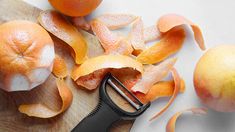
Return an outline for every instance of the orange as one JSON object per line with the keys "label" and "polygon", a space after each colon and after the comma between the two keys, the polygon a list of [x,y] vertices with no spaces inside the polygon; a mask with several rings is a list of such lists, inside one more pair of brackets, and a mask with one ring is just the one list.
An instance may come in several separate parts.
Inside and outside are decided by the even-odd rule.
{"label": "orange", "polygon": [[98,7],[98,5],[103,1],[101,0],[48,0],[54,8],[61,12],[62,13],[69,16],[85,16],[89,14]]}
{"label": "orange", "polygon": [[35,23],[27,21],[21,20],[17,20],[15,21],[11,21],[0,25],[0,64],[1,62],[0,71],[0,87],[7,91],[16,91],[29,90],[37,86],[45,81],[50,74],[53,66],[54,56],[54,45],[52,40],[49,34],[42,27]]}

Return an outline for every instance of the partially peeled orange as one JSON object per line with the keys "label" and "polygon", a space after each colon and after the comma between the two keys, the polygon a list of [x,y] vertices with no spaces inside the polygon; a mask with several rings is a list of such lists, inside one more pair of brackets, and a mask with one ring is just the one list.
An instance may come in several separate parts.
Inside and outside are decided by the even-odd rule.
{"label": "partially peeled orange", "polygon": [[50,74],[52,70],[55,53],[54,52],[54,44],[49,34],[42,27],[35,23],[27,21],[21,20],[17,20],[15,21],[11,21],[0,25],[0,65],[0,87],[6,91],[16,91],[29,90],[37,86],[45,81]]}

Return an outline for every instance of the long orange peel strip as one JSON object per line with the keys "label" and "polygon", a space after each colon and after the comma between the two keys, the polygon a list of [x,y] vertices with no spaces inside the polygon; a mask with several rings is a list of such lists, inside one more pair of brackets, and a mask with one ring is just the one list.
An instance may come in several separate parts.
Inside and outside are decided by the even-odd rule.
{"label": "long orange peel strip", "polygon": [[[78,81],[80,82],[79,85],[81,85],[86,88],[90,90],[95,89],[98,85],[100,83],[101,79],[110,68],[113,69],[120,69],[120,73],[122,68],[130,68],[130,69],[138,71],[141,75],[143,72],[143,65],[135,60],[127,56],[119,55],[103,55],[89,59],[83,63],[83,64],[78,67],[75,67],[72,72],[71,76],[74,81]],[[90,85],[85,85],[88,84]]]}
{"label": "long orange peel strip", "polygon": [[177,120],[183,113],[188,112],[192,112],[194,114],[204,115],[207,114],[207,109],[203,108],[190,108],[192,109],[188,109],[183,111],[178,112],[171,117],[167,124],[166,128],[166,132],[175,132],[175,125]]}
{"label": "long orange peel strip", "polygon": [[56,55],[54,61],[54,63],[52,73],[58,78],[64,78],[68,76],[68,70],[64,59],[63,59],[58,55]]}
{"label": "long orange peel strip", "polygon": [[161,38],[161,34],[158,29],[156,25],[152,25],[154,26],[150,26],[146,28],[144,28],[144,39],[145,43],[157,40],[157,39]]}
{"label": "long orange peel strip", "polygon": [[[171,81],[162,81],[157,83],[151,87],[151,88],[147,94],[139,93],[140,92],[135,93],[135,94],[140,101],[145,104],[149,102],[152,102],[158,99],[159,98],[164,97],[168,97],[173,95],[175,86],[174,80],[169,80]],[[185,92],[185,84],[183,79],[181,79],[180,92],[183,93]]]}
{"label": "long orange peel strip", "polygon": [[173,94],[170,99],[168,103],[167,102],[166,106],[161,109],[160,112],[159,112],[150,119],[150,121],[151,121],[157,118],[165,112],[170,106],[174,101],[180,91],[181,83],[180,77],[176,69],[174,68],[171,70],[172,74],[175,84],[175,86]]}
{"label": "long orange peel strip", "polygon": [[75,61],[77,64],[81,64],[82,63],[87,59],[87,55],[88,49],[87,44],[85,40],[79,31],[71,24],[59,13],[55,11],[53,11],[47,10],[49,11],[44,11],[40,13],[38,20],[41,25],[48,31],[65,42],[73,49],[73,53],[75,54]]}
{"label": "long orange peel strip", "polygon": [[142,20],[139,16],[137,20],[136,19],[132,26],[132,28],[129,34],[128,38],[131,44],[135,50],[141,50],[139,51],[145,50],[144,35],[144,25]]}
{"label": "long orange peel strip", "polygon": [[206,48],[204,42],[203,36],[201,31],[199,27],[195,24],[189,20],[182,16],[175,14],[169,14],[165,15],[161,17],[160,18],[157,23],[157,26],[160,32],[165,33],[169,31],[175,27],[183,25],[189,25],[191,26],[194,33],[194,36],[196,41],[201,49],[201,50],[205,50]]}
{"label": "long orange peel strip", "polygon": [[174,29],[166,33],[161,40],[154,45],[149,48],[145,50],[141,53],[138,55],[136,59],[140,62],[144,64],[154,64],[162,61],[171,55],[177,52],[182,47],[185,37],[185,33],[184,29],[181,28],[177,29],[179,28],[175,29]]}
{"label": "long orange peel strip", "polygon": [[96,18],[98,20],[104,23],[109,29],[113,30],[117,29],[122,28],[130,24],[137,19],[137,17],[133,15],[127,14],[106,14],[102,15]]}
{"label": "long orange peel strip", "polygon": [[45,105],[43,104],[24,104],[19,106],[19,110],[20,112],[25,114],[29,116],[41,118],[49,118],[54,117],[60,114],[66,110],[71,105],[73,97],[72,93],[63,79],[56,78],[56,82],[59,93],[60,96],[62,100],[62,106],[59,111],[56,111],[51,109]]}
{"label": "long orange peel strip", "polygon": [[175,58],[171,58],[164,61],[158,65],[156,66],[149,66],[144,72],[141,79],[133,86],[131,90],[135,92],[140,92],[146,94],[153,85],[158,82],[162,80],[169,72],[173,67],[177,59]]}
{"label": "long orange peel strip", "polygon": [[85,19],[83,16],[78,16],[80,17],[73,17],[71,18],[73,25],[74,25],[79,28],[86,30],[90,30],[90,25]]}

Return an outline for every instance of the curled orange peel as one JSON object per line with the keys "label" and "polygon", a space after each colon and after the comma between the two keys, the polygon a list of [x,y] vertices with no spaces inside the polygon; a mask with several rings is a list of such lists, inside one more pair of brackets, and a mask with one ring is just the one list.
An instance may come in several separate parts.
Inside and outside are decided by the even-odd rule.
{"label": "curled orange peel", "polygon": [[102,55],[100,56],[89,59],[79,66],[74,68],[71,74],[72,79],[77,82],[77,84],[82,86],[90,90],[95,89],[99,84],[103,76],[111,69],[120,69],[120,73],[122,68],[129,68],[132,70],[138,71],[141,75],[143,72],[143,65],[135,60],[127,56],[121,55]]}
{"label": "curled orange peel", "polygon": [[175,58],[171,58],[164,61],[158,65],[156,66],[149,66],[144,72],[141,79],[133,86],[131,90],[135,92],[140,92],[146,94],[148,93],[150,88],[156,83],[162,80],[169,72],[173,67],[177,59]]}
{"label": "curled orange peel", "polygon": [[142,20],[139,16],[137,20],[136,19],[132,26],[132,28],[129,34],[128,38],[131,44],[135,50],[139,50],[141,51],[145,49],[144,36],[144,25]]}
{"label": "curled orange peel", "polygon": [[194,33],[194,36],[196,41],[201,49],[201,50],[205,50],[206,48],[204,42],[203,36],[201,31],[199,27],[195,24],[189,20],[182,16],[175,14],[169,14],[165,15],[161,17],[160,18],[157,23],[157,26],[160,32],[165,33],[169,31],[175,27],[183,25],[189,25],[191,26]]}
{"label": "curled orange peel", "polygon": [[203,108],[192,108],[190,109],[189,109],[178,112],[171,117],[167,124],[166,128],[166,132],[175,132],[175,125],[178,118],[179,117],[184,113],[187,112],[192,112],[194,114],[204,115],[207,114],[207,109]]}
{"label": "curled orange peel", "polygon": [[101,44],[106,52],[109,52],[109,49],[113,49],[116,48],[116,44],[117,44],[120,38],[115,34],[111,32],[105,24],[100,21],[96,19],[90,22],[92,30],[99,40]]}
{"label": "curled orange peel", "polygon": [[88,30],[90,30],[90,25],[85,19],[83,16],[78,16],[80,17],[73,17],[71,18],[73,25],[74,25],[79,28],[83,29],[87,31]]}
{"label": "curled orange peel", "polygon": [[68,70],[64,59],[63,59],[58,55],[56,55],[54,61],[54,63],[52,73],[58,78],[64,78],[68,76]]}
{"label": "curled orange peel", "polygon": [[169,101],[166,105],[166,106],[163,107],[160,111],[161,112],[159,112],[150,119],[150,121],[151,121],[157,118],[165,112],[170,106],[174,101],[180,91],[181,84],[181,80],[179,75],[176,69],[174,68],[171,70],[172,74],[175,84],[174,92],[173,92],[172,96]]}
{"label": "curled orange peel", "polygon": [[96,18],[98,20],[104,23],[109,29],[113,30],[117,29],[122,28],[130,24],[137,19],[137,17],[133,15],[127,14],[106,14],[102,15]]}
{"label": "curled orange peel", "polygon": [[[163,81],[159,82],[152,86],[148,93],[147,94],[139,93],[140,92],[135,93],[135,94],[140,101],[145,104],[149,102],[152,102],[158,99],[159,98],[164,97],[168,97],[173,95],[174,91],[174,89],[175,85],[174,80],[170,80],[172,81]],[[184,93],[185,89],[185,84],[183,79],[181,79],[181,83],[180,92],[183,93]]]}
{"label": "curled orange peel", "polygon": [[73,52],[76,64],[80,64],[84,62],[87,58],[87,53],[88,51],[87,44],[80,32],[71,24],[59,13],[55,11],[52,11],[48,10],[46,11],[42,11],[39,16],[38,19],[39,23],[48,31],[68,44],[73,50]]}
{"label": "curled orange peel", "polygon": [[161,36],[161,34],[158,29],[156,25],[152,26],[149,27],[145,28],[144,29],[144,39],[145,43],[153,41],[159,39]]}
{"label": "curled orange peel", "polygon": [[168,32],[164,35],[163,36],[161,40],[154,45],[140,53],[137,57],[136,59],[143,64],[154,64],[160,62],[168,57],[173,54],[180,50],[183,44],[185,37],[185,33],[184,29],[181,28],[177,29],[179,28],[175,29],[174,29]]}
{"label": "curled orange peel", "polygon": [[56,111],[51,109],[47,106],[43,104],[39,103],[40,104],[24,104],[20,105],[18,109],[20,112],[32,117],[45,118],[49,118],[54,117],[60,114],[66,110],[71,105],[73,98],[73,97],[72,93],[63,79],[56,78],[56,82],[59,93],[60,96],[62,101],[62,106],[59,111]]}

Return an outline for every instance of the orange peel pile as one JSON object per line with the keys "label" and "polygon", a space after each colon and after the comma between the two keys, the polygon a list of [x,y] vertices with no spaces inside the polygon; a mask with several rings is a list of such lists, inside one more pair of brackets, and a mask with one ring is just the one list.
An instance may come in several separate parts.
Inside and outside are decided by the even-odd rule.
{"label": "orange peel pile", "polygon": [[184,113],[187,112],[192,112],[194,114],[204,115],[207,114],[207,109],[203,108],[192,108],[190,109],[189,109],[178,112],[171,117],[167,124],[166,128],[166,132],[175,132],[175,125],[178,118],[179,117]]}
{"label": "orange peel pile", "polygon": [[49,118],[54,117],[65,111],[71,105],[73,97],[72,93],[63,79],[56,78],[56,82],[59,93],[60,96],[62,101],[62,105],[60,109],[61,110],[56,111],[51,109],[47,106],[43,104],[40,103],[36,104],[24,104],[20,105],[18,109],[19,109],[20,112],[25,114],[29,116],[41,118]]}
{"label": "orange peel pile", "polygon": [[97,88],[97,87],[102,79],[102,77],[109,71],[107,70],[111,68],[114,69],[118,69],[121,71],[122,68],[129,68],[133,70],[135,70],[142,74],[143,72],[143,68],[142,64],[131,58],[127,56],[121,55],[104,55],[100,56],[89,59],[83,63],[83,64],[78,67],[75,67],[71,75],[72,79],[77,82],[77,84],[82,86],[90,90]]}
{"label": "orange peel pile", "polygon": [[52,73],[58,78],[64,78],[68,76],[68,71],[65,60],[63,59],[58,55],[56,55],[54,61],[54,63]]}
{"label": "orange peel pile", "polygon": [[[202,34],[200,28],[192,22],[181,16],[173,14],[170,14],[162,16],[155,25],[145,28],[141,17],[127,14],[104,14],[88,22],[82,17],[75,17],[71,19],[71,23],[62,15],[55,11],[42,11],[38,19],[39,23],[48,31],[66,43],[71,49],[71,54],[74,58],[76,64],[71,74],[71,78],[75,81],[77,85],[81,86],[88,90],[92,90],[96,89],[106,73],[110,72],[116,77],[132,92],[144,103],[152,102],[161,97],[171,97],[168,103],[155,115],[150,119],[151,121],[155,119],[165,112],[169,108],[176,98],[179,93],[183,93],[185,90],[185,84],[183,79],[181,79],[177,71],[174,67],[177,59],[175,58],[166,59],[180,50],[186,37],[185,30],[181,25],[191,25],[195,39],[202,50],[204,50],[205,46]],[[20,105],[19,110],[20,112],[30,116],[42,118],[51,118],[65,111],[71,104],[73,97],[72,93],[63,79],[68,76],[68,70],[65,61],[61,57],[57,55],[54,61],[53,74],[57,77],[56,82],[59,93],[62,100],[62,105],[60,110],[56,111],[51,109],[43,104],[26,104]],[[93,45],[87,42],[82,34],[86,34],[87,33],[77,28],[80,28],[86,30],[92,29],[95,38],[100,42],[98,47],[97,43]],[[175,123],[177,119],[184,111],[182,111],[173,116],[168,123],[167,128],[167,132],[174,132]],[[130,25],[132,23],[132,27],[128,35],[122,36],[115,34],[112,30],[123,28]],[[173,80],[169,81],[162,81],[170,72],[172,73]],[[157,40],[161,40],[154,45],[148,48],[147,49],[146,43]],[[191,111],[194,113],[203,113],[204,109],[190,109],[185,111]]]}
{"label": "orange peel pile", "polygon": [[73,50],[73,51],[75,58],[75,62],[78,64],[80,64],[84,62],[87,58],[87,50],[88,50],[86,42],[80,32],[71,24],[65,19],[62,15],[55,11],[48,11],[50,10],[41,12],[38,18],[39,23],[48,31],[68,44]]}
{"label": "orange peel pile", "polygon": [[185,33],[184,29],[180,28],[181,29],[177,29],[170,31],[163,35],[162,39],[154,45],[149,48],[145,50],[141,53],[138,55],[136,59],[140,62],[144,64],[154,64],[159,62],[165,59],[171,55],[175,53],[180,50],[182,46],[185,38]]}

